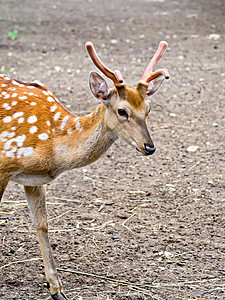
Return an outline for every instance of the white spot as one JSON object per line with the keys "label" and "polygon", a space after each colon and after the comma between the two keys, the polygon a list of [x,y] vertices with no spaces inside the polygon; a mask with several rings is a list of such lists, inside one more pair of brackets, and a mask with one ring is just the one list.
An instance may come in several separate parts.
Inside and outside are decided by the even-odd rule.
{"label": "white spot", "polygon": [[50,103],[51,102],[55,101],[52,97],[48,96],[47,99]]}
{"label": "white spot", "polygon": [[9,134],[9,132],[7,131],[5,131],[0,134],[0,138],[4,138],[8,136]]}
{"label": "white spot", "polygon": [[49,90],[48,89],[48,94],[52,96],[54,94]]}
{"label": "white spot", "polygon": [[8,93],[4,91],[1,93],[3,96],[7,94]]}
{"label": "white spot", "polygon": [[34,84],[35,83],[41,86],[44,86],[44,84],[37,80],[34,80]]}
{"label": "white spot", "polygon": [[4,98],[5,99],[11,98],[10,97],[10,95],[8,94],[6,94]]}
{"label": "white spot", "polygon": [[29,123],[33,123],[37,121],[37,117],[34,115],[32,116],[30,116],[27,121]]}
{"label": "white spot", "polygon": [[58,112],[54,115],[54,119],[56,122],[59,118],[61,114],[62,113]]}
{"label": "white spot", "polygon": [[19,96],[20,101],[21,100],[23,100],[27,99],[27,96]]}
{"label": "white spot", "polygon": [[24,118],[22,117],[18,119],[18,123],[23,123],[24,122]]}
{"label": "white spot", "polygon": [[10,96],[13,97],[17,97],[19,95],[16,93],[14,93]]}
{"label": "white spot", "polygon": [[50,109],[51,112],[53,112],[57,109],[57,105],[53,105]]}
{"label": "white spot", "polygon": [[74,122],[76,122],[81,118],[78,117],[77,116],[74,120]]}
{"label": "white spot", "polygon": [[30,85],[26,87],[32,89],[35,88],[34,86]]}
{"label": "white spot", "polygon": [[12,108],[9,106],[5,108],[7,109],[5,110],[10,110]]}
{"label": "white spot", "polygon": [[10,79],[7,75],[3,74],[3,77],[6,79],[4,80],[11,81],[11,77]]}
{"label": "white spot", "polygon": [[66,125],[69,118],[69,116],[65,116],[62,121],[62,123],[60,129],[63,130]]}
{"label": "white spot", "polygon": [[35,102],[31,102],[30,105],[32,106],[34,106],[38,103]]}
{"label": "white spot", "polygon": [[22,116],[24,113],[22,112],[17,112],[13,114],[13,118],[17,118]]}
{"label": "white spot", "polygon": [[8,123],[11,122],[12,118],[11,116],[6,116],[3,120],[4,123]]}
{"label": "white spot", "polygon": [[8,157],[15,158],[15,154],[10,150],[11,151],[8,151],[4,154]]}
{"label": "white spot", "polygon": [[14,158],[15,156],[14,152],[17,150],[17,147],[13,147],[13,148],[5,153],[6,156],[9,157]]}
{"label": "white spot", "polygon": [[74,131],[71,129],[70,128],[67,132],[69,133],[67,134],[70,134]]}
{"label": "white spot", "polygon": [[8,103],[4,103],[2,106],[2,108],[5,108],[9,106],[9,104]]}
{"label": "white spot", "polygon": [[14,101],[10,104],[13,106],[14,106],[19,102],[15,101]]}
{"label": "white spot", "polygon": [[48,135],[47,133],[41,133],[43,134],[39,134],[38,137],[39,139],[43,140],[47,140],[49,136]]}
{"label": "white spot", "polygon": [[50,121],[46,121],[46,123],[48,126],[52,126],[51,125]]}
{"label": "white spot", "polygon": [[38,130],[36,126],[32,126],[29,130],[29,132],[33,134],[34,133],[38,131],[36,130]]}
{"label": "white spot", "polygon": [[32,155],[33,153],[33,147],[23,147],[19,149],[18,149],[17,153],[17,157],[19,158],[23,155],[24,157],[28,157]]}
{"label": "white spot", "polygon": [[22,147],[24,140],[25,142],[26,136],[24,135],[20,135],[22,136],[18,136],[7,141],[4,145],[4,149],[6,150],[10,149],[12,143],[15,142],[16,142],[18,147]]}
{"label": "white spot", "polygon": [[43,90],[45,91],[42,91],[43,94],[48,96],[49,95],[47,91]]}
{"label": "white spot", "polygon": [[79,120],[76,124],[76,128],[77,130],[80,129],[80,124]]}
{"label": "white spot", "polygon": [[13,131],[16,130],[16,127],[11,127],[12,132]]}
{"label": "white spot", "polygon": [[29,92],[28,95],[32,96],[33,94],[34,96],[33,92]]}
{"label": "white spot", "polygon": [[8,134],[8,138],[11,138],[15,136],[15,132],[12,132]]}
{"label": "white spot", "polygon": [[8,86],[5,84],[0,85],[3,87],[4,87]]}
{"label": "white spot", "polygon": [[12,84],[16,85],[20,85],[19,82],[18,82],[14,80],[13,79]]}

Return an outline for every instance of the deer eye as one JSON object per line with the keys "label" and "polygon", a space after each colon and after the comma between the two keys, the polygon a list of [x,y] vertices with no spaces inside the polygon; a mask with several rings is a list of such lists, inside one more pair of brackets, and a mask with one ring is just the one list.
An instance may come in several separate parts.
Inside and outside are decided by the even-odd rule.
{"label": "deer eye", "polygon": [[126,111],[127,110],[122,109],[118,109],[118,112],[119,116],[123,117],[128,119],[128,115]]}

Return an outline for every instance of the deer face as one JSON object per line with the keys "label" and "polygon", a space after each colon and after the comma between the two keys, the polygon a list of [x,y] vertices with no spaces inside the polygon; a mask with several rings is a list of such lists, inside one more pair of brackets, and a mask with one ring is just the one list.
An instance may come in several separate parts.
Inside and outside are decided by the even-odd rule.
{"label": "deer face", "polygon": [[157,76],[148,88],[140,85],[136,88],[129,87],[125,86],[117,87],[110,89],[104,79],[98,74],[91,71],[89,81],[91,90],[95,97],[101,100],[106,107],[105,116],[105,122],[108,129],[132,146],[136,148],[140,152],[145,155],[151,155],[156,151],[150,135],[147,123],[148,116],[150,109],[149,103],[146,99],[146,96],[151,95],[156,91],[161,84],[165,76],[161,76],[161,81]]}
{"label": "deer face", "polygon": [[165,78],[168,79],[169,75],[166,69],[160,69],[154,72],[153,69],[164,53],[167,46],[167,42],[161,41],[155,54],[148,65],[137,86],[137,88],[133,88],[126,86],[121,74],[119,70],[113,71],[106,67],[99,58],[91,42],[86,43],[86,48],[94,64],[109,78],[114,82],[115,88],[110,90],[105,80],[101,76],[94,72],[90,73],[89,81],[91,90],[95,97],[102,100],[102,101],[106,106],[105,119],[108,129],[132,146],[145,155],[149,155],[155,153],[155,148],[149,133],[149,130],[147,124],[147,118],[149,111],[149,105],[146,100],[146,96],[150,96],[156,92]]}

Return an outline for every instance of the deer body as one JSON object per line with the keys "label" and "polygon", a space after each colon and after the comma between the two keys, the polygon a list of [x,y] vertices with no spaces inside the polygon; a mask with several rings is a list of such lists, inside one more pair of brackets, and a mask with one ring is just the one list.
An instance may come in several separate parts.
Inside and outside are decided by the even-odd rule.
{"label": "deer body", "polygon": [[62,172],[71,169],[84,166],[98,159],[110,146],[116,138],[110,131],[106,129],[103,121],[105,110],[102,104],[91,114],[85,117],[78,117],[68,112],[58,101],[52,93],[48,90],[46,86],[23,84],[9,78],[8,76],[0,75],[0,88],[3,84],[0,94],[1,103],[0,108],[0,172],[2,178],[2,171],[9,179],[24,185],[31,185],[33,186],[48,183]]}
{"label": "deer body", "polygon": [[48,230],[45,199],[45,189],[43,185],[51,181],[64,171],[84,166],[97,160],[113,143],[119,137],[145,155],[153,154],[155,149],[148,130],[147,121],[149,105],[144,96],[154,93],[168,75],[167,71],[159,70],[153,73],[152,70],[160,56],[165,50],[165,43],[154,61],[150,63],[140,82],[136,88],[126,86],[119,71],[111,72],[99,59],[92,45],[88,42],[87,49],[94,63],[103,73],[114,81],[115,88],[110,89],[103,78],[95,72],[91,72],[89,80],[92,93],[102,102],[96,110],[84,117],[78,117],[69,112],[58,100],[46,86],[39,82],[31,83],[23,83],[0,73],[0,200],[9,181],[14,181],[24,186],[27,199],[37,232],[45,269],[46,279],[50,286],[50,291],[53,299],[60,300],[67,299],[62,290],[62,286],[57,274],[48,237]]}

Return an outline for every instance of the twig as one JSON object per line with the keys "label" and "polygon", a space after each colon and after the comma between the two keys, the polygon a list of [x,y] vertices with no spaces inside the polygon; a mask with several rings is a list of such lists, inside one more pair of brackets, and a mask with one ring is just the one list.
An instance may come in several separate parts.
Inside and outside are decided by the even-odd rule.
{"label": "twig", "polygon": [[[60,271],[74,274],[87,276],[109,281],[117,283],[125,286],[131,290],[134,290],[139,292],[145,295],[150,296],[154,299],[158,299],[154,296],[153,297],[149,290],[144,290],[146,289],[140,288],[144,285],[137,284],[133,284],[129,282],[121,280],[115,279],[108,277],[103,276],[89,273],[79,271],[71,270],[67,269],[57,268],[58,271]],[[156,287],[152,286],[147,286],[150,288],[152,288],[163,291],[161,288]],[[180,298],[182,298],[184,297],[180,295],[176,295]],[[167,290],[166,292],[168,292]]]}
{"label": "twig", "polygon": [[1,269],[8,267],[14,264],[22,263],[29,262],[33,261],[42,260],[42,258],[30,258],[32,259],[28,259],[19,261],[12,262],[2,266],[0,268]]}
{"label": "twig", "polygon": [[131,232],[133,234],[135,234],[129,227],[124,224],[132,218],[132,217],[136,215],[136,213],[134,213],[124,221],[121,225]]}
{"label": "twig", "polygon": [[85,230],[96,231],[94,230],[100,231],[101,230],[109,224],[113,222],[113,220],[110,220],[104,223],[100,226],[91,228],[84,228],[84,230]]}
{"label": "twig", "polygon": [[68,213],[72,211],[72,209],[71,209],[67,211],[62,214],[52,218],[48,220],[48,222],[52,221],[56,219],[60,218]]}
{"label": "twig", "polygon": [[142,289],[135,285],[134,285],[131,283],[121,280],[115,279],[108,277],[98,275],[84,272],[72,270],[67,269],[57,268],[58,271],[60,271],[74,274],[87,276],[101,279],[117,283],[117,284],[121,284],[126,286],[130,289],[132,289],[136,291],[139,291],[144,294],[150,296],[154,299],[150,292],[146,290]]}
{"label": "twig", "polygon": [[83,200],[79,200],[75,199],[76,200],[72,199],[57,197],[47,197],[50,199],[54,199],[58,200],[72,202],[79,203]]}

